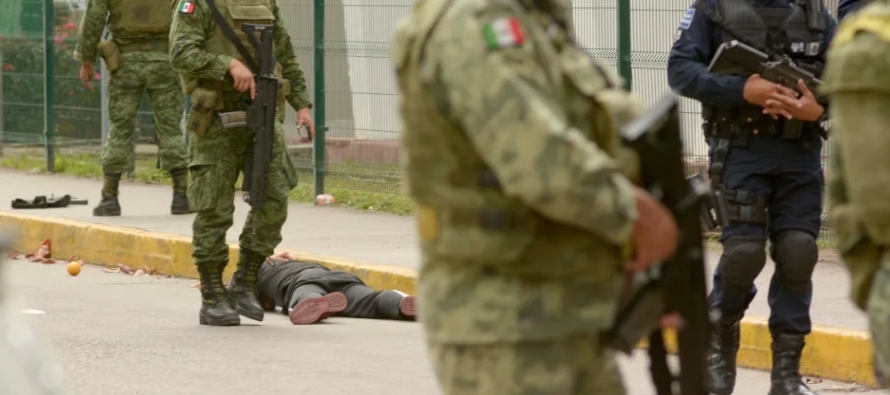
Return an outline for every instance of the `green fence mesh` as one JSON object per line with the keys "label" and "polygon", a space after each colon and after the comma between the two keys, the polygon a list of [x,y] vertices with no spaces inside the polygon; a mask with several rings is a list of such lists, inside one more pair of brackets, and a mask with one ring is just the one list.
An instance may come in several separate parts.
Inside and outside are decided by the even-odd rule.
{"label": "green fence mesh", "polygon": [[[352,189],[389,194],[402,194],[401,172],[398,168],[400,136],[394,79],[389,57],[392,32],[398,21],[409,14],[414,0],[280,0],[279,4],[313,97],[323,97],[322,114],[316,114],[319,128],[325,130],[324,156],[314,154],[313,144],[301,142],[302,135],[295,127],[295,112],[290,108],[285,118],[289,151],[304,174],[300,181],[311,185],[313,174],[324,174],[326,188]],[[53,124],[60,161],[71,155],[86,155],[98,161],[103,136],[107,131],[107,116],[102,109],[103,91],[99,82],[93,91],[84,90],[79,81],[79,63],[71,58],[82,10],[60,1],[55,3],[54,35],[48,42],[44,40],[43,25],[46,0],[0,0],[4,10],[0,36],[0,146],[7,154],[27,151],[31,155],[42,154],[45,139],[44,92],[50,88],[54,94]],[[629,44],[633,91],[651,105],[669,90],[666,79],[666,63],[679,21],[690,4],[690,0],[572,0],[572,21],[577,40],[591,56],[618,70],[618,47],[621,42]],[[707,147],[700,135],[698,104],[685,98],[682,103],[687,165],[691,172],[703,172],[707,164]],[[136,166],[154,166],[153,121],[149,103],[144,98],[137,121],[138,144]],[[621,1],[632,3],[629,15],[629,36],[620,41],[618,5]],[[44,71],[44,51],[50,47],[56,63],[48,78]],[[315,15],[324,15],[323,40],[317,40]],[[836,10],[837,0],[826,2],[829,9]],[[316,73],[322,63],[323,74]],[[325,62],[317,61],[320,54]]]}

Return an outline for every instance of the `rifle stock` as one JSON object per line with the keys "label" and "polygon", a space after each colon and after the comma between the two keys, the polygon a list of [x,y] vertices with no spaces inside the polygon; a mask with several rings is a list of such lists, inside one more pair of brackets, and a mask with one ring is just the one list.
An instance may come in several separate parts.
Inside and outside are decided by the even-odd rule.
{"label": "rifle stock", "polygon": [[678,312],[686,324],[678,333],[680,368],[679,382],[681,395],[708,395],[705,388],[706,356],[710,333],[710,323],[706,298],[706,289],[702,239],[702,202],[709,197],[707,187],[700,178],[686,178],[682,157],[683,148],[680,133],[678,97],[669,95],[639,118],[627,125],[620,133],[624,145],[635,152],[640,159],[640,185],[663,203],[673,215],[680,229],[679,245],[673,257],[645,273],[637,273],[622,298],[615,324],[610,332],[611,346],[629,354],[640,340],[648,336],[652,376],[658,395],[671,395],[673,383],[677,378],[673,377],[668,366],[662,330],[658,326],[658,318],[667,312]]}
{"label": "rifle stock", "polygon": [[[246,112],[246,120],[247,126],[254,134],[254,143],[252,149],[248,150],[246,154],[244,167],[244,178],[242,184],[242,190],[247,192],[246,199],[253,209],[259,209],[265,203],[268,185],[268,170],[272,155],[275,132],[276,112],[279,83],[278,78],[273,74],[276,61],[273,48],[273,26],[246,23],[242,25],[242,30],[254,46],[259,70],[256,71],[256,95]],[[257,40],[257,33],[261,36]]]}

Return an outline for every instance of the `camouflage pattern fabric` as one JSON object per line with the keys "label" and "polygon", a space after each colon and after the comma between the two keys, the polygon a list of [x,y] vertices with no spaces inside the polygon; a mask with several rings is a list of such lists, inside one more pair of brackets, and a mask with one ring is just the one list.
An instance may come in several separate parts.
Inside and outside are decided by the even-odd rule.
{"label": "camouflage pattern fabric", "polygon": [[621,394],[623,386],[619,370],[610,350],[606,349],[598,337],[591,335],[577,335],[554,341],[526,342],[515,344],[497,344],[473,346],[433,344],[431,350],[435,370],[448,395],[529,395],[552,394],[566,395]]}
{"label": "camouflage pattern fabric", "polygon": [[[223,129],[217,120],[204,136],[192,136],[190,143],[191,162],[190,166],[191,182],[188,189],[189,205],[197,214],[193,223],[193,256],[197,265],[228,262],[228,246],[225,239],[226,231],[233,225],[234,200],[236,196],[235,183],[243,168],[245,154],[252,145],[253,133],[246,128]],[[270,163],[266,202],[258,211],[250,210],[240,237],[240,247],[261,256],[271,256],[282,239],[281,229],[287,218],[288,193],[297,183],[296,175],[292,168],[286,150],[283,130],[279,124],[276,128],[272,162]]]}
{"label": "camouflage pattern fabric", "polygon": [[832,141],[833,145],[828,187],[831,219],[838,237],[838,248],[851,275],[851,297],[856,305],[867,312],[875,354],[876,371],[883,373],[884,385],[890,385],[886,380],[890,371],[890,247],[890,207],[886,203],[890,197],[890,156],[886,153],[890,144],[890,115],[886,112],[890,103],[890,32],[890,0],[877,0],[857,13],[845,18],[830,49],[824,75],[824,93],[831,94]]}
{"label": "camouflage pattern fabric", "polygon": [[[110,22],[108,27],[114,42],[119,46],[136,44],[152,41],[167,41],[169,28],[156,32],[152,32],[141,29],[133,29],[136,21],[156,22],[159,16],[165,16],[168,20],[170,11],[164,3],[160,3],[155,0],[89,0],[82,19],[74,55],[77,60],[96,64],[98,53],[97,46],[102,37],[103,31],[106,25],[106,19]],[[167,61],[168,56],[166,51],[154,51],[151,59]],[[129,17],[121,18],[122,14]]]}
{"label": "camouflage pattern fabric", "polygon": [[136,113],[144,91],[147,92],[154,115],[155,126],[158,134],[159,154],[162,168],[167,171],[187,168],[187,151],[180,124],[185,106],[185,97],[179,85],[178,76],[167,61],[150,60],[155,55],[142,52],[134,52],[122,55],[123,60],[120,68],[111,73],[108,88],[108,99],[110,125],[108,138],[102,152],[102,168],[107,173],[124,173],[129,169],[133,153],[133,143]]}
{"label": "camouflage pattern fabric", "polygon": [[[178,83],[177,76],[169,64],[169,56],[165,50],[127,52],[121,55],[121,67],[110,74],[108,91],[109,101],[110,130],[102,155],[102,166],[105,173],[124,173],[129,169],[133,152],[136,112],[144,91],[147,91],[152,107],[159,140],[159,151],[162,167],[166,170],[186,169],[187,164],[186,149],[180,126],[185,100]],[[155,40],[166,42],[168,31],[157,32],[133,31],[132,16],[142,16],[144,20],[155,23],[151,30],[161,30],[164,25],[157,20],[169,19],[167,7],[142,7],[146,15],[135,15],[129,7],[138,7],[152,0],[90,0],[81,22],[80,33],[74,55],[75,59],[96,64],[97,49],[108,15],[112,15],[109,29],[113,34],[113,41],[119,45],[132,45]],[[118,15],[130,15],[122,20]]]}
{"label": "camouflage pattern fabric", "polygon": [[[228,262],[228,248],[225,238],[226,232],[233,223],[235,184],[242,170],[246,152],[252,147],[253,132],[246,128],[223,129],[219,117],[215,117],[204,135],[193,135],[190,141],[190,172],[192,177],[188,190],[189,205],[197,214],[193,223],[193,256],[198,267]],[[231,48],[207,48],[206,43],[211,35],[221,36],[205,2],[184,1],[175,9],[170,37],[172,66],[183,76],[203,80],[224,81],[220,100],[216,108],[219,112],[244,111],[250,102],[248,94],[233,91],[227,65],[233,58],[222,53],[233,53]],[[290,157],[287,153],[280,116],[276,125],[273,155],[268,172],[267,200],[261,209],[250,211],[240,238],[240,247],[259,256],[270,256],[281,240],[281,229],[287,217],[287,199],[289,191],[297,185],[297,175]],[[262,2],[274,19],[276,57],[284,66],[284,77],[295,82],[296,94],[293,90],[287,99],[296,110],[311,105],[306,94],[305,83],[279,9],[272,2]],[[229,0],[226,7],[220,6],[220,11],[239,6],[239,1]],[[244,4],[256,8],[256,0]],[[183,6],[191,3],[193,8]],[[251,15],[257,15],[254,8]]]}
{"label": "camouflage pattern fabric", "polygon": [[[612,356],[601,348],[598,339],[613,323],[622,281],[623,246],[628,242],[637,215],[632,186],[616,158],[622,151],[615,131],[642,109],[640,102],[617,87],[616,77],[578,48],[566,31],[566,8],[550,0],[420,0],[395,32],[392,58],[396,67],[403,135],[403,157],[409,195],[418,203],[417,222],[422,258],[418,282],[419,310],[438,376],[448,395],[475,394],[590,393],[596,384],[597,393],[624,394]],[[574,381],[581,375],[597,382]]]}

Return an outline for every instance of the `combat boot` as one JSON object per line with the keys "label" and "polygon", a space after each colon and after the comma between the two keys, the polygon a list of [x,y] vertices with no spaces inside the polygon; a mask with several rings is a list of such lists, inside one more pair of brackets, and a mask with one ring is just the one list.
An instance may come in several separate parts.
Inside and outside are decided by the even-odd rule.
{"label": "combat boot", "polygon": [[800,361],[803,348],[805,343],[803,335],[782,334],[778,335],[774,335],[772,344],[773,362],[771,373],[771,388],[768,395],[816,395],[804,383],[799,372]]}
{"label": "combat boot", "polygon": [[187,169],[170,170],[170,175],[173,181],[173,196],[171,206],[171,214],[176,215],[191,214],[187,196],[188,180],[188,173]]}
{"label": "combat boot", "polygon": [[121,177],[121,173],[105,173],[102,191],[102,198],[100,202],[93,210],[93,216],[121,216],[121,208],[118,201],[119,185]]}
{"label": "combat boot", "polygon": [[235,326],[240,325],[240,317],[230,304],[222,280],[222,272],[225,264],[207,264],[198,266],[201,283],[202,306],[199,315],[199,322],[201,325],[220,326]]}
{"label": "combat boot", "polygon": [[714,324],[711,339],[711,343],[708,358],[708,374],[706,380],[706,386],[709,392],[715,395],[732,395],[736,381],[736,359],[739,348],[741,314],[722,317]]}
{"label": "combat boot", "polygon": [[235,308],[238,313],[248,318],[261,322],[264,318],[264,311],[257,297],[257,280],[259,270],[266,257],[260,256],[246,249],[241,248],[238,266],[228,287],[228,294],[231,305]]}

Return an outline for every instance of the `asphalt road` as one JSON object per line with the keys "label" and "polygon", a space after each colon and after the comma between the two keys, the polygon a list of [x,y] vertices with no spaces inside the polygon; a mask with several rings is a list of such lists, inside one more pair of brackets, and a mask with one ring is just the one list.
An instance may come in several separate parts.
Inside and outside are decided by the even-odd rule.
{"label": "asphalt road", "polygon": [[[20,260],[5,260],[0,279],[10,288],[8,293],[13,313],[24,315],[50,347],[54,358],[62,367],[66,386],[72,395],[200,395],[287,394],[340,395],[441,395],[428,364],[420,326],[415,323],[335,318],[318,325],[295,327],[284,316],[270,315],[260,324],[244,318],[240,327],[222,328],[199,326],[197,322],[199,295],[191,280],[106,273],[101,268],[87,265],[78,277],[66,274],[64,263],[46,265]],[[654,395],[649,383],[645,355],[620,359],[629,395]],[[767,394],[769,376],[767,372],[741,371],[736,395]],[[880,394],[851,384],[821,382],[813,385],[823,393],[843,393]]]}
{"label": "asphalt road", "polygon": [[[292,202],[288,208],[288,219],[283,228],[283,240],[280,247],[300,251],[367,262],[416,269],[420,259],[413,218],[364,211],[311,205]],[[71,195],[80,198],[88,198],[90,205],[44,210],[13,210],[6,206],[0,206],[0,211],[26,215],[60,218],[190,236],[193,215],[173,216],[169,214],[170,187],[127,182],[121,184],[121,200],[123,215],[119,217],[92,217],[92,208],[98,201],[102,181],[58,175],[30,174],[0,169],[0,179],[15,188],[0,188],[0,201],[10,201],[16,198],[32,199],[37,195]],[[814,324],[865,331],[867,324],[865,316],[852,305],[849,296],[849,278],[845,268],[835,262],[835,253],[823,250],[813,276],[814,292],[811,312]],[[759,291],[747,313],[751,317],[768,317],[771,311],[766,298],[775,265],[769,262],[756,281]],[[249,208],[237,195],[234,225],[227,234],[227,240],[237,241]],[[706,257],[709,273],[716,266],[721,251],[707,250]]]}

